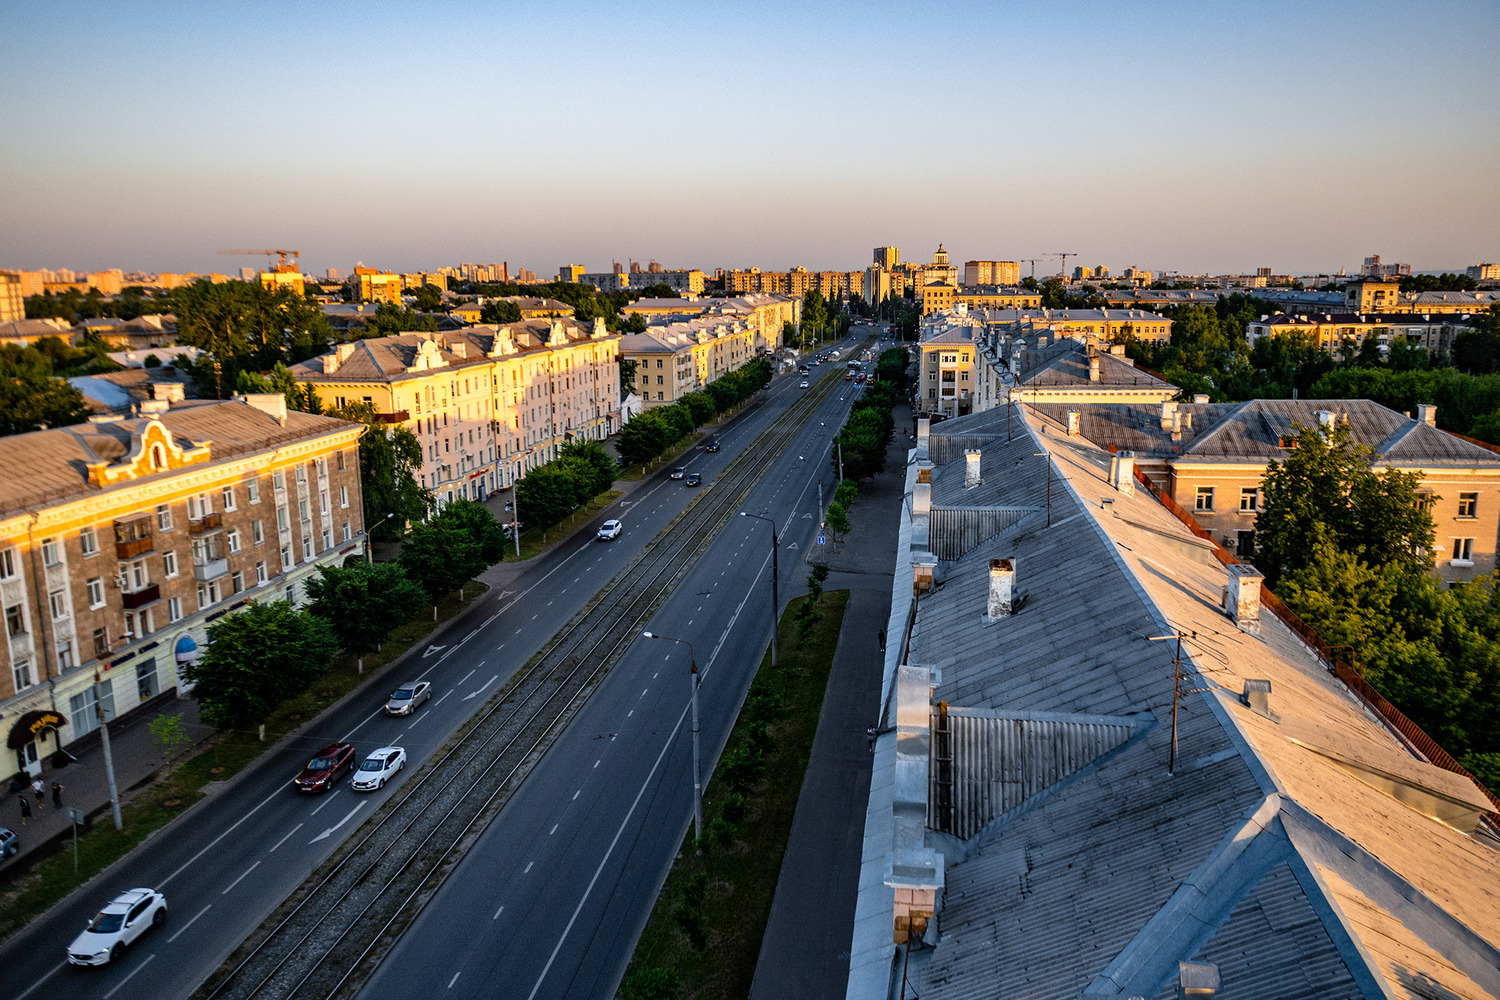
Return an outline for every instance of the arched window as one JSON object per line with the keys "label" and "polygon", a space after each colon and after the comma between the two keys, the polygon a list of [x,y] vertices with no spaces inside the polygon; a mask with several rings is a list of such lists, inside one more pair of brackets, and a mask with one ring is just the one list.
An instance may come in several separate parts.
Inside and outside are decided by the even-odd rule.
{"label": "arched window", "polygon": [[166,460],[164,448],[159,444],[152,444],[150,454],[150,461],[152,469],[157,470],[166,468]]}

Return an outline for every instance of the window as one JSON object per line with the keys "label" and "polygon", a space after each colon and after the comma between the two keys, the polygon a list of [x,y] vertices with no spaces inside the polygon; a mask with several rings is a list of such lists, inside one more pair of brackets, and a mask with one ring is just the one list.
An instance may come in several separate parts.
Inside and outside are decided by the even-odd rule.
{"label": "window", "polygon": [[57,659],[59,672],[66,672],[75,666],[72,639],[62,639],[58,641]]}
{"label": "window", "polygon": [[1473,565],[1472,556],[1473,538],[1454,538],[1452,563],[1456,565],[1467,566]]}
{"label": "window", "polygon": [[149,658],[137,664],[136,670],[139,698],[140,702],[145,702],[156,696],[159,692],[155,658]]}
{"label": "window", "polygon": [[[345,455],[343,451],[339,451],[336,456],[336,469],[341,472],[345,470]],[[420,396],[417,401],[420,405]]]}
{"label": "window", "polygon": [[231,576],[231,593],[236,595],[242,592],[244,588],[243,581],[243,573],[240,571],[235,571]]}
{"label": "window", "polygon": [[178,566],[175,551],[168,551],[163,554],[163,561],[164,577],[168,579],[178,576]]}
{"label": "window", "polygon": [[8,635],[15,636],[26,634],[25,619],[22,605],[16,604],[6,608],[5,613]]}
{"label": "window", "polygon": [[263,522],[260,520],[254,520],[251,526],[252,540],[253,544],[258,545],[262,544],[264,540]]}
{"label": "window", "polygon": [[49,593],[49,608],[53,621],[67,617],[67,604],[65,592],[61,590],[56,590]]}
{"label": "window", "polygon": [[145,560],[137,560],[129,565],[129,582],[132,590],[140,590],[150,585],[149,574]]}
{"label": "window", "polygon": [[283,471],[277,471],[273,473],[273,486],[276,492],[283,492],[285,488],[285,479]]}
{"label": "window", "polygon": [[227,533],[228,553],[235,554],[239,553],[241,549],[240,534],[238,529],[233,529]]}
{"label": "window", "polygon": [[115,713],[112,686],[112,678],[106,678],[74,695],[70,700],[70,718],[74,737],[94,731],[99,726],[98,709],[102,708],[105,721],[113,720]]}
{"label": "window", "polygon": [[346,520],[342,524],[342,538],[344,541],[348,541],[352,539],[352,535],[350,522]]}
{"label": "window", "polygon": [[1466,518],[1477,517],[1477,492],[1459,493],[1458,510],[1457,517]]}
{"label": "window", "polygon": [[87,581],[86,588],[90,607],[96,609],[103,606],[105,602],[104,590],[102,578],[96,577]]}
{"label": "window", "polygon": [[290,545],[283,545],[280,552],[282,567],[284,571],[291,568],[293,564],[292,550]]}
{"label": "window", "polygon": [[166,504],[158,505],[156,514],[158,530],[163,532],[171,530],[173,521],[170,506]]}
{"label": "window", "polygon": [[310,520],[310,512],[308,500],[304,498],[298,500],[299,521],[306,522]]}
{"label": "window", "polygon": [[266,583],[268,578],[266,564],[263,560],[256,563],[256,575],[257,585],[261,585]]}
{"label": "window", "polygon": [[325,527],[322,531],[322,549],[326,550],[332,546],[332,530]]}
{"label": "window", "polygon": [[85,556],[92,556],[98,554],[98,545],[97,534],[94,528],[83,528],[79,535],[80,547],[81,553]]}
{"label": "window", "polygon": [[320,492],[320,514],[327,515],[330,509],[329,493],[326,489]]}
{"label": "window", "polygon": [[278,529],[283,532],[287,531],[289,527],[289,520],[287,514],[287,509],[283,506],[278,506],[277,511],[277,519]]}
{"label": "window", "polygon": [[183,617],[181,601],[181,597],[171,597],[167,603],[169,622],[174,622],[179,621]]}
{"label": "window", "polygon": [[16,574],[16,569],[15,548],[8,548],[0,551],[0,579],[12,579]]}
{"label": "window", "polygon": [[307,471],[305,466],[299,464],[296,468],[296,480],[299,485],[305,485],[307,478]]}
{"label": "window", "polygon": [[251,480],[246,483],[247,488],[248,500],[251,505],[260,503],[260,494],[258,480]]}
{"label": "window", "polygon": [[348,491],[346,486],[339,486],[340,506],[342,508],[346,508],[349,506],[348,499]]}
{"label": "window", "polygon": [[108,655],[110,645],[107,626],[94,629],[93,638],[94,654],[96,658],[102,658]]}
{"label": "window", "polygon": [[1240,500],[1240,512],[1252,513],[1256,512],[1258,508],[1258,488],[1242,488]]}
{"label": "window", "polygon": [[1212,511],[1214,508],[1214,487],[1209,486],[1205,487],[1200,486],[1196,488],[1195,503],[1195,510],[1202,511]]}
{"label": "window", "polygon": [[13,664],[13,679],[15,691],[19,692],[35,683],[29,660],[23,659]]}
{"label": "window", "polygon": [[56,538],[43,539],[42,546],[42,556],[44,565],[50,567],[59,565],[61,561],[58,543]]}

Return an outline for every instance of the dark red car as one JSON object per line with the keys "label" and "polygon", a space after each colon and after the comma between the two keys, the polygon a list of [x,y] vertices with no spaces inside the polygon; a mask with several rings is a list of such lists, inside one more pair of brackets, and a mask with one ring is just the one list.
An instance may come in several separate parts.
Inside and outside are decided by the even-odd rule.
{"label": "dark red car", "polygon": [[301,792],[324,792],[330,790],[340,778],[352,772],[355,764],[355,751],[351,744],[339,742],[331,744],[320,751],[310,761],[293,782],[295,788]]}

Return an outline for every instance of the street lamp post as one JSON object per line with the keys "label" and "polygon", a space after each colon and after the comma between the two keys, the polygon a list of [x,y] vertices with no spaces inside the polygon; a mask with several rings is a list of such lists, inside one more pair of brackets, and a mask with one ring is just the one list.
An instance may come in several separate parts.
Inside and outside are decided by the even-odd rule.
{"label": "street lamp post", "polygon": [[94,677],[95,708],[100,727],[101,740],[113,823],[116,830],[120,830],[123,826],[112,754],[108,721],[105,717],[101,677],[96,669]]}
{"label": "street lamp post", "polygon": [[[688,646],[690,654],[692,734],[693,764],[693,799],[695,843],[701,844],[703,822],[702,805],[698,700],[699,676],[692,644],[688,640],[666,636],[646,631],[641,634],[648,639],[661,639],[680,643]],[[701,854],[701,848],[696,852]]]}
{"label": "street lamp post", "polygon": [[385,516],[374,528],[367,531],[367,562],[373,566],[373,548],[374,540],[373,535],[374,531],[382,526],[387,521],[396,516],[396,512],[392,511]]}
{"label": "street lamp post", "polygon": [[773,597],[771,611],[771,650],[772,656],[771,665],[774,671],[778,664],[777,619],[779,612],[778,561],[778,543],[776,525],[774,520],[758,515],[754,515],[741,511],[740,516],[748,517],[764,521],[771,525],[773,568],[772,585]]}

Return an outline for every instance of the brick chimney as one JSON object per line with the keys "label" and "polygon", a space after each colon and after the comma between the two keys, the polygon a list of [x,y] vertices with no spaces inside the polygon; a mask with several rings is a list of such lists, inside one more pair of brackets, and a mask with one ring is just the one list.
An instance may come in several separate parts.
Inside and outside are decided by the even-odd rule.
{"label": "brick chimney", "polygon": [[992,621],[1008,616],[1012,613],[1014,600],[1015,559],[990,559],[987,618]]}
{"label": "brick chimney", "polygon": [[1067,436],[1076,438],[1080,436],[1080,412],[1076,410],[1069,410],[1066,414],[1066,426]]}
{"label": "brick chimney", "polygon": [[975,448],[965,452],[966,463],[965,468],[965,488],[969,489],[982,484],[981,469],[981,452]]}
{"label": "brick chimney", "polygon": [[1100,380],[1100,359],[1096,351],[1090,350],[1089,359],[1089,381],[1097,384]]}
{"label": "brick chimney", "polygon": [[1111,456],[1109,481],[1111,486],[1119,492],[1129,495],[1133,495],[1134,489],[1134,456],[1133,451],[1123,450]]}
{"label": "brick chimney", "polygon": [[1417,407],[1417,420],[1429,426],[1436,427],[1436,413],[1437,409],[1436,405],[1430,404],[1419,404]]}
{"label": "brick chimney", "polygon": [[1262,575],[1252,565],[1228,565],[1229,578],[1225,591],[1225,610],[1238,626],[1253,630],[1258,628],[1260,614]]}
{"label": "brick chimney", "polygon": [[1176,401],[1170,400],[1166,400],[1161,403],[1160,424],[1162,430],[1167,431],[1171,431],[1173,424],[1173,415],[1177,409],[1177,405]]}

